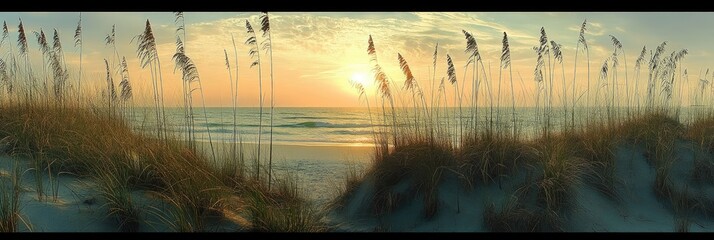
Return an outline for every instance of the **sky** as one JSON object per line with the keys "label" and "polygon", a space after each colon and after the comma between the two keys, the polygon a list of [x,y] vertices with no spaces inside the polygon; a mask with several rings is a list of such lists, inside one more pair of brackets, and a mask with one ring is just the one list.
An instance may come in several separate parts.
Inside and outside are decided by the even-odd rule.
{"label": "sky", "polygon": [[[589,49],[578,53],[575,82],[578,95],[584,94],[584,89],[597,89],[602,63],[613,54],[611,35],[615,36],[623,45],[618,67],[608,69],[623,97],[627,88],[633,97],[637,88],[640,96],[644,94],[647,71],[641,71],[638,78],[634,69],[635,61],[644,45],[648,51],[667,41],[665,54],[684,49],[689,50],[679,70],[687,69],[687,77],[677,72],[677,83],[681,88],[681,103],[693,105],[698,80],[706,69],[714,66],[714,32],[707,30],[714,21],[714,13],[633,12],[271,12],[272,62],[268,51],[260,51],[264,105],[270,102],[270,78],[272,69],[276,107],[361,107],[366,105],[349,81],[360,81],[365,85],[368,99],[373,105],[377,101],[371,61],[367,53],[368,37],[372,36],[380,65],[388,76],[397,105],[411,105],[411,93],[403,88],[405,76],[400,70],[397,53],[405,58],[428,101],[441,78],[446,76],[446,54],[452,58],[461,92],[472,89],[473,74],[471,69],[463,75],[468,55],[464,52],[466,41],[462,30],[472,33],[477,40],[489,84],[495,92],[500,81],[502,105],[510,105],[511,77],[517,106],[531,106],[535,104],[537,84],[533,76],[537,55],[532,47],[538,46],[541,26],[545,29],[548,38],[562,45],[563,63],[553,65],[553,101],[558,103],[564,86],[570,95],[574,76],[576,47],[581,24],[587,19],[586,39]],[[150,21],[156,40],[163,82],[166,106],[181,105],[181,76],[171,58],[176,51],[176,27],[173,12],[82,12],[82,89],[99,94],[106,86],[105,58],[112,65],[116,64],[114,49],[105,44],[105,39],[115,24],[117,54],[127,58],[131,83],[134,88],[134,105],[152,105],[151,69],[141,68],[134,37],[143,32],[146,20]],[[257,66],[251,67],[245,22],[249,20],[258,33],[258,42],[264,40],[259,29],[259,12],[185,12],[186,35],[186,53],[196,63],[207,106],[231,106],[230,79],[226,68],[224,50],[228,54],[234,81],[236,52],[238,61],[238,105],[242,107],[259,106],[259,74]],[[0,12],[0,20],[7,21],[9,36],[0,47],[4,59],[10,51],[17,51],[17,31],[20,18],[28,35],[30,60],[36,73],[42,70],[42,58],[33,32],[42,30],[49,34],[56,28],[59,33],[72,86],[78,82],[80,48],[75,46],[73,36],[80,16],[80,12]],[[503,32],[507,32],[511,50],[512,69],[500,69]],[[453,85],[446,82],[447,102],[455,106]],[[432,79],[432,55],[438,42],[436,73]],[[201,99],[199,92],[194,92],[194,99]],[[120,81],[115,74],[115,85]],[[592,95],[589,101],[597,101]],[[588,87],[588,64],[590,83]]]}

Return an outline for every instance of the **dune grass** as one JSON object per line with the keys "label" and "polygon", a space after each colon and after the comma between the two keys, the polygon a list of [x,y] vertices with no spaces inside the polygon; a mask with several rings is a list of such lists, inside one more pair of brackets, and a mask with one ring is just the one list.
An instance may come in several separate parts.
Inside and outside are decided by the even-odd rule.
{"label": "dune grass", "polygon": [[695,184],[714,184],[714,159],[711,154],[714,154],[714,115],[705,115],[697,118],[694,121],[687,125],[686,131],[684,134],[684,138],[692,141],[704,151],[701,153],[695,151],[694,168],[693,166],[692,178]]}
{"label": "dune grass", "polygon": [[699,145],[706,151],[710,153],[714,153],[714,115],[710,114],[705,114],[697,117],[687,126],[687,130],[685,133],[685,137],[695,142]]}
{"label": "dune grass", "polygon": [[579,158],[574,157],[573,151],[564,144],[557,141],[559,140],[548,140],[540,144],[539,152],[538,156],[542,170],[541,178],[535,181],[534,185],[537,190],[537,202],[544,208],[547,221],[553,225],[556,229],[560,229],[562,224],[560,221],[567,219],[567,215],[577,204],[574,191],[578,184],[581,183],[583,174],[589,166],[588,163]]}
{"label": "dune grass", "polygon": [[[467,137],[458,148],[447,141],[436,142],[424,136],[400,135],[401,144],[391,147],[385,144],[378,150],[370,170],[361,180],[371,177],[375,195],[371,198],[371,212],[376,216],[391,213],[417,196],[422,196],[424,203],[423,216],[428,219],[438,214],[438,192],[442,174],[449,170],[468,178],[468,186],[498,184],[502,181],[510,181],[521,171],[527,171],[526,183],[516,190],[512,199],[499,206],[494,204],[486,205],[484,217],[487,228],[493,231],[567,231],[568,216],[580,207],[574,192],[584,184],[590,185],[599,192],[616,203],[622,200],[621,180],[616,177],[615,149],[619,146],[644,146],[646,159],[655,170],[656,176],[653,189],[657,196],[668,205],[677,216],[678,230],[685,230],[689,220],[697,211],[706,215],[712,210],[706,204],[710,201],[690,190],[681,189],[673,185],[671,177],[672,165],[678,162],[675,156],[676,141],[691,139],[700,144],[707,150],[709,136],[706,132],[703,120],[685,126],[668,112],[656,111],[633,115],[621,121],[594,121],[588,126],[575,131],[552,133],[533,139],[515,138],[507,134],[480,134],[479,138]],[[693,180],[710,181],[714,178],[714,166],[707,156],[697,159],[691,173]],[[357,189],[353,180],[344,184],[346,189]],[[346,190],[340,197],[344,202],[351,192]],[[401,133],[411,132],[402,128]],[[414,139],[426,139],[421,142]],[[404,182],[408,185],[405,191]]]}
{"label": "dune grass", "polygon": [[456,158],[450,151],[446,150],[442,147],[425,143],[411,144],[403,147],[399,146],[395,147],[394,152],[381,159],[376,159],[375,164],[371,171],[375,177],[374,186],[377,194],[373,200],[372,205],[375,214],[380,214],[391,211],[398,206],[401,198],[407,196],[401,196],[391,189],[403,179],[410,179],[409,189],[414,193],[421,194],[425,202],[424,213],[427,216],[433,216],[438,206],[437,193],[437,187],[441,180],[441,176],[446,167],[450,167],[454,166]]}
{"label": "dune grass", "polygon": [[14,232],[18,230],[20,223],[23,223],[30,228],[20,214],[20,198],[23,191],[21,188],[21,177],[22,173],[18,163],[16,163],[8,175],[0,174],[0,232]]}
{"label": "dune grass", "polygon": [[[199,89],[203,103],[203,90],[196,66],[185,51],[186,31],[183,12],[176,12],[177,50],[172,59],[182,74],[185,121],[186,138],[171,133],[165,116],[164,86],[154,33],[148,19],[142,33],[135,37],[137,54],[142,68],[149,67],[152,73],[153,112],[156,122],[155,129],[134,129],[127,118],[135,114],[126,58],[118,55],[114,27],[105,40],[115,51],[106,61],[106,87],[102,94],[94,95],[81,88],[82,66],[82,41],[81,16],[74,35],[75,47],[80,47],[80,66],[76,90],[65,85],[74,75],[69,74],[56,30],[53,44],[50,48],[42,31],[36,34],[44,57],[50,62],[54,79],[51,94],[48,90],[50,83],[45,81],[45,91],[37,91],[36,78],[28,54],[28,42],[20,21],[18,43],[24,63],[21,69],[15,62],[16,56],[10,48],[9,57],[11,65],[0,59],[2,90],[8,93],[0,95],[0,137],[5,153],[19,158],[34,177],[33,185],[39,202],[49,199],[46,191],[48,187],[53,201],[57,201],[60,184],[59,175],[66,175],[97,182],[96,192],[104,201],[108,217],[116,218],[119,231],[144,231],[146,211],[154,215],[173,231],[212,231],[214,219],[221,219],[236,222],[241,230],[282,231],[323,231],[327,229],[321,218],[321,213],[297,190],[296,181],[275,181],[271,162],[267,164],[267,178],[260,176],[266,169],[262,168],[259,143],[257,156],[247,156],[242,145],[243,140],[234,126],[233,140],[240,140],[229,150],[216,154],[208,127],[209,146],[200,150],[197,146],[193,116],[193,91]],[[18,210],[17,195],[3,187],[3,220],[3,231],[13,231],[17,229]],[[148,192],[148,196],[163,203],[158,206],[142,207],[135,197],[138,192]],[[261,31],[271,40],[268,16],[265,11],[261,19]],[[119,68],[121,95],[116,96],[113,66]],[[272,124],[273,102],[271,97],[270,148],[269,160],[272,161]],[[235,91],[233,103],[234,119],[238,97]],[[237,72],[235,81],[230,79],[236,90],[239,80]],[[9,34],[5,23],[2,42]],[[50,186],[43,187],[45,177],[50,178]],[[258,51],[257,41],[253,40],[254,54]],[[272,47],[269,52],[272,73]],[[271,96],[273,89],[273,78],[271,73]],[[76,93],[76,98],[65,97]],[[43,67],[42,78],[47,75]],[[269,42],[261,47],[271,47]],[[261,135],[263,123],[258,129]]]}
{"label": "dune grass", "polygon": [[[266,189],[249,191],[247,201],[250,202],[248,209],[253,219],[251,229],[252,231],[265,232],[322,232],[327,231],[331,228],[325,223],[324,219],[326,212],[315,208],[308,203],[299,199],[304,199],[303,193],[298,190],[297,182],[297,178],[289,173],[274,183],[273,187],[278,191],[269,193]],[[261,185],[260,188],[267,188],[267,185]]]}
{"label": "dune grass", "polygon": [[[679,61],[688,53],[686,49],[666,55],[664,42],[646,60],[644,47],[635,67],[638,82],[640,62],[649,60],[646,96],[638,96],[639,85],[634,87],[635,100],[631,100],[625,59],[625,94],[628,115],[617,114],[618,101],[617,64],[618,49],[624,55],[621,43],[611,34],[614,50],[601,69],[601,80],[608,84],[591,87],[589,48],[585,39],[586,21],[582,22],[576,47],[571,94],[563,85],[564,129],[558,133],[553,125],[555,61],[551,63],[550,52],[561,65],[565,82],[563,58],[559,45],[552,41],[550,48],[543,26],[536,51],[537,61],[533,77],[537,89],[534,95],[538,129],[533,137],[520,133],[516,117],[509,42],[505,31],[497,83],[487,74],[474,36],[464,30],[468,59],[460,89],[452,53],[446,55],[446,69],[436,101],[434,95],[439,44],[434,52],[431,99],[427,101],[404,57],[398,53],[400,66],[406,78],[404,88],[411,91],[411,101],[401,105],[414,107],[413,115],[396,111],[395,102],[399,93],[383,69],[385,62],[378,62],[374,42],[370,34],[367,49],[381,103],[383,128],[373,131],[375,150],[372,166],[364,176],[350,170],[334,206],[344,206],[361,181],[369,178],[374,189],[369,206],[371,213],[379,217],[392,212],[409,201],[421,199],[426,220],[438,215],[441,204],[438,193],[446,172],[461,176],[463,187],[499,185],[525,170],[526,180],[503,205],[487,204],[484,219],[487,228],[494,231],[567,231],[568,216],[579,206],[574,192],[581,184],[589,184],[614,201],[620,200],[614,152],[617,146],[640,145],[645,147],[645,157],[656,173],[653,190],[676,214],[674,230],[687,231],[694,213],[714,214],[710,201],[688,189],[714,183],[714,166],[711,156],[714,152],[714,116],[704,116],[685,126],[679,119],[677,103],[672,94],[683,87],[673,82]],[[175,15],[184,40],[179,37],[174,61],[182,73],[186,138],[171,135],[166,121],[163,82],[155,39],[148,18],[144,32],[138,36],[137,51],[142,67],[150,67],[156,123],[155,135],[138,132],[122,116],[133,109],[126,107],[132,93],[127,74],[122,71],[122,98],[117,99],[109,63],[105,58],[107,87],[102,99],[80,98],[86,94],[80,89],[82,52],[81,16],[75,34],[75,45],[80,46],[80,68],[75,102],[65,96],[68,77],[57,31],[53,33],[55,42],[51,49],[42,30],[36,36],[42,52],[44,87],[39,86],[29,58],[27,37],[21,20],[18,29],[19,56],[9,53],[13,66],[0,61],[2,79],[8,94],[0,99],[0,139],[7,143],[6,153],[24,159],[34,177],[33,183],[38,202],[48,200],[43,178],[49,176],[52,199],[57,202],[58,176],[64,174],[95,181],[108,210],[107,216],[116,219],[119,231],[141,231],[143,210],[156,215],[174,231],[210,231],[210,219],[221,218],[236,222],[245,231],[326,231],[332,229],[323,222],[324,213],[308,203],[298,189],[296,180],[290,176],[273,182],[272,155],[274,98],[271,30],[267,12],[261,15],[262,45],[247,19],[246,26],[251,66],[258,65],[260,108],[257,151],[248,157],[241,146],[216,155],[208,126],[211,159],[196,148],[193,114],[192,82],[197,82],[207,122],[201,82],[195,64],[185,53],[186,29],[181,12]],[[15,167],[10,177],[3,177],[0,192],[0,231],[16,231],[20,221],[20,167]],[[270,64],[270,140],[267,170],[261,156],[263,98],[260,48],[268,51]],[[706,152],[696,157],[686,187],[677,186],[672,170],[681,162],[675,151],[680,140],[693,141]],[[509,68],[512,116],[510,130],[498,110],[494,117],[494,107],[501,107],[501,69]],[[588,70],[586,88],[576,90],[577,57],[580,49],[586,50]],[[141,209],[132,194],[136,191],[148,191],[166,206]],[[597,104],[601,87],[605,87],[606,112],[591,111],[591,90]],[[585,124],[576,128],[575,108],[583,95],[586,109]],[[452,105],[458,104],[458,111],[449,109],[445,79],[455,87]],[[49,94],[45,60],[50,63],[54,80],[53,93]],[[469,64],[473,64],[472,93],[465,88]],[[572,97],[570,128],[567,121],[567,95]],[[487,93],[490,101],[479,106],[478,97]],[[463,114],[463,102],[471,103],[469,117]],[[107,40],[117,54],[113,31]],[[232,93],[234,122],[238,94]],[[637,102],[637,114],[629,114],[632,102]],[[646,98],[645,111],[640,113],[640,98]],[[481,106],[489,106],[490,113],[478,114]],[[15,57],[23,58],[22,69],[15,62]],[[238,87],[238,72],[234,81],[231,90]],[[487,124],[479,125],[478,119],[491,119]],[[612,73],[608,75],[608,60],[612,63]],[[376,230],[391,229],[381,223]],[[234,126],[233,140],[240,138]],[[369,98],[361,85],[360,95]],[[487,89],[478,89],[484,81]],[[224,52],[229,71],[228,55]]]}
{"label": "dune grass", "polygon": [[[37,103],[33,103],[26,106],[6,106],[0,109],[0,138],[8,139],[10,155],[29,156],[28,160],[33,168],[50,170],[37,172],[41,178],[46,173],[56,175],[61,172],[76,176],[81,179],[92,179],[98,182],[100,196],[105,200],[109,210],[108,215],[116,217],[120,231],[136,231],[140,221],[140,212],[132,198],[132,191],[143,190],[153,192],[174,209],[174,213],[161,213],[166,221],[174,223],[176,231],[208,231],[205,221],[209,217],[222,216],[225,209],[235,205],[225,203],[235,198],[245,198],[257,194],[267,196],[259,201],[241,201],[245,204],[258,204],[257,209],[275,208],[278,204],[277,197],[288,203],[280,203],[288,209],[300,209],[300,214],[289,214],[282,217],[286,221],[274,223],[268,230],[300,230],[288,225],[302,217],[303,227],[323,224],[316,219],[310,219],[316,215],[303,197],[288,192],[296,189],[282,187],[278,184],[270,191],[264,186],[267,182],[248,181],[245,177],[249,173],[238,165],[214,165],[203,155],[193,150],[180,140],[151,138],[135,131],[126,122],[115,115],[108,115],[100,108],[59,107]],[[255,211],[244,211],[243,215],[255,215],[254,221],[270,221],[263,218],[275,217],[275,214],[260,215]]]}
{"label": "dune grass", "polygon": [[[498,110],[495,117],[493,109],[509,105],[500,103],[501,69],[498,79],[490,79],[481,64],[486,89],[479,90],[477,65],[482,59],[473,36],[465,30],[467,61],[464,68],[467,74],[469,64],[473,64],[474,76],[471,93],[464,87],[459,91],[452,55],[447,55],[446,73],[438,74],[443,76],[437,100],[433,94],[437,73],[432,74],[432,96],[430,100],[418,99],[414,93],[402,105],[415,107],[412,116],[406,107],[402,111],[388,110],[382,100],[382,118],[385,123],[388,115],[401,117],[375,134],[375,156],[371,168],[361,180],[373,187],[369,211],[380,218],[419,196],[424,196],[424,216],[427,220],[439,213],[438,194],[443,173],[449,171],[463,177],[462,188],[497,184],[500,190],[505,181],[514,181],[525,172],[526,180],[503,204],[486,204],[484,218],[487,229],[494,231],[564,231],[568,229],[568,216],[579,208],[575,191],[587,184],[618,205],[623,198],[622,183],[617,174],[616,152],[622,147],[645,148],[644,157],[655,171],[653,192],[676,214],[675,230],[687,231],[693,212],[709,213],[711,200],[674,182],[686,181],[685,186],[714,183],[714,127],[714,115],[702,115],[686,124],[680,119],[681,101],[684,84],[675,83],[675,71],[683,67],[680,61],[688,53],[687,49],[672,52],[669,57],[664,57],[666,41],[647,60],[642,53],[635,64],[636,77],[643,61],[649,60],[647,93],[641,96],[638,92],[639,86],[631,87],[628,79],[627,58],[618,59],[619,54],[625,55],[621,42],[610,34],[614,50],[601,69],[601,83],[595,86],[590,85],[589,48],[584,36],[587,21],[583,21],[576,49],[574,67],[580,48],[587,52],[588,69],[587,86],[576,90],[577,78],[573,77],[571,92],[563,85],[561,93],[555,93],[553,81],[556,62],[550,62],[551,52],[561,67],[563,82],[565,77],[561,45],[551,40],[552,50],[542,27],[538,46],[534,47],[538,58],[534,75],[537,90],[534,96],[536,121],[533,133],[524,133],[515,116],[515,100],[512,95],[512,118],[505,121]],[[672,179],[675,164],[683,164],[676,153],[682,141],[692,141],[706,152],[702,155],[695,150],[694,166],[689,171],[690,179]],[[380,86],[375,95],[390,100],[397,97],[391,90],[392,86],[376,61],[373,38],[369,36],[368,55],[374,65],[375,83]],[[458,113],[440,101],[447,96],[443,80],[448,78],[455,88],[454,106],[458,106]],[[560,94],[563,113],[562,126],[557,130],[552,120],[556,94]],[[405,88],[419,84],[399,53],[399,63],[406,77]],[[501,68],[508,68],[511,60],[507,35],[505,31],[501,56]],[[354,181],[349,181],[342,187],[349,190],[337,197],[342,206],[355,188]],[[471,96],[470,116],[462,116],[462,96]],[[492,101],[477,107],[478,97],[483,94]],[[624,85],[619,83],[618,71],[625,71]],[[479,115],[478,108],[485,106],[492,110]],[[428,114],[417,114],[420,102]],[[576,119],[576,107],[583,107]],[[362,88],[359,97],[368,96]],[[435,70],[438,48],[434,53]],[[624,61],[624,69],[619,69],[618,64]],[[486,124],[479,123],[479,119],[488,119]],[[601,96],[607,100],[599,105]],[[515,94],[511,80],[511,95]]]}
{"label": "dune grass", "polygon": [[484,184],[498,183],[500,187],[502,177],[506,177],[515,171],[517,167],[534,159],[534,152],[532,147],[510,135],[491,134],[490,132],[486,132],[477,137],[473,136],[465,138],[464,142],[459,149],[460,159],[466,167],[466,174],[472,182]]}
{"label": "dune grass", "polygon": [[615,176],[615,159],[614,152],[617,145],[621,143],[613,130],[612,125],[600,124],[592,124],[596,125],[574,134],[568,133],[562,135],[562,141],[568,141],[572,144],[567,144],[573,153],[578,159],[582,159],[589,166],[585,175],[584,179],[602,193],[612,200],[619,200],[619,194],[616,189],[618,181]]}
{"label": "dune grass", "polygon": [[488,204],[485,209],[484,215],[484,219],[487,229],[494,232],[532,232],[537,230],[541,217],[538,213],[523,206],[521,202],[516,196],[511,196],[499,210],[494,203]]}
{"label": "dune grass", "polygon": [[139,214],[139,210],[136,205],[132,200],[131,191],[128,182],[129,174],[128,168],[124,168],[116,165],[122,163],[116,163],[109,160],[107,164],[99,167],[96,171],[97,181],[99,184],[99,196],[105,200],[105,204],[108,209],[108,215],[114,217],[117,221],[119,226],[119,230],[125,232],[134,232],[138,231],[140,218]]}

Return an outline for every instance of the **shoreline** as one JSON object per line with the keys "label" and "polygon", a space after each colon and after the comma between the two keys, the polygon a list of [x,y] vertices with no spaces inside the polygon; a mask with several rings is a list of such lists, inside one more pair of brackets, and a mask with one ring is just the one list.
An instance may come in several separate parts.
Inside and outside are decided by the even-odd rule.
{"label": "shoreline", "polygon": [[[352,169],[358,171],[366,171],[372,165],[374,150],[374,146],[355,146],[335,145],[331,146],[317,145],[286,145],[273,143],[273,170],[275,179],[281,179],[285,177],[289,177],[298,182],[298,187],[315,206],[319,206],[329,203],[338,193],[336,192],[345,181]],[[244,143],[245,165],[252,165],[257,143]],[[213,144],[219,159],[229,159],[223,156],[229,153],[230,143],[221,142]],[[262,166],[267,171],[268,162],[269,144],[262,144],[261,152]],[[207,156],[211,156],[208,142],[197,141],[201,147],[197,150]]]}
{"label": "shoreline", "polygon": [[[337,161],[341,162],[350,161],[354,161],[362,163],[368,163],[372,158],[374,151],[374,145],[352,145],[334,144],[322,145],[273,143],[273,160],[304,160],[327,161]],[[213,142],[214,148],[217,154],[222,153],[227,153],[232,144],[227,142]],[[254,143],[243,143],[244,154],[247,158],[251,158],[255,153],[258,144]],[[205,141],[197,141],[200,147],[199,151],[210,156],[209,142]],[[267,143],[261,143],[261,154],[268,155],[270,145]]]}

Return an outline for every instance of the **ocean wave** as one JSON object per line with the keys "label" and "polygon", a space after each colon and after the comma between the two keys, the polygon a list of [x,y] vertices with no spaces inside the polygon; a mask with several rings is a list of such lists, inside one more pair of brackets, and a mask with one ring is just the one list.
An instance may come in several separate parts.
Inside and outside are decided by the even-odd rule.
{"label": "ocean wave", "polygon": [[334,131],[333,131],[328,132],[332,134],[347,135],[368,135],[373,133],[370,131],[362,131],[344,130],[336,130]]}
{"label": "ocean wave", "polygon": [[[203,123],[196,123],[196,127],[200,127],[205,128],[207,124],[208,126],[208,127],[212,128],[221,127],[227,128],[231,128],[233,127],[233,123],[207,123],[209,124]],[[259,127],[259,124],[241,124],[239,123],[234,126],[241,127]],[[269,127],[269,124],[263,123],[262,127]]]}
{"label": "ocean wave", "polygon": [[[284,124],[278,124],[273,126],[276,128],[367,128],[371,126],[370,124],[351,123],[341,124],[337,124],[321,121],[307,121],[303,122]],[[233,125],[232,123],[218,123],[214,122],[204,123],[198,123],[199,122],[195,123],[195,129],[204,129],[208,127],[213,131],[218,128],[227,128],[232,129]],[[257,128],[261,125],[257,124],[244,124],[238,123],[236,126],[239,128]],[[264,122],[262,126],[264,128],[268,128],[270,127],[269,123]],[[178,129],[185,127],[179,124],[171,127]],[[382,125],[375,125],[376,128]]]}
{"label": "ocean wave", "polygon": [[312,121],[306,121],[308,122],[304,122],[293,124],[288,124],[278,125],[275,127],[292,128],[361,128],[370,127],[370,125],[368,124],[333,124],[328,122]]}
{"label": "ocean wave", "polygon": [[281,117],[284,119],[324,119],[324,117],[307,116],[291,116],[287,117]]}
{"label": "ocean wave", "polygon": [[220,123],[214,122],[211,122],[207,123],[201,123],[197,125],[199,125],[211,127],[221,127],[230,126],[233,124]]}
{"label": "ocean wave", "polygon": [[[210,129],[210,132],[216,134],[232,134],[233,130],[231,129],[219,128],[215,129]],[[238,133],[242,135],[257,135],[257,131],[253,131],[239,130]],[[274,136],[275,135],[296,135],[293,133],[289,132],[277,131],[273,131]],[[196,129],[192,132],[199,134],[203,134],[207,133],[206,129],[204,128],[198,128],[200,129]],[[269,128],[264,128],[262,132],[263,135],[271,134]],[[179,131],[182,133],[185,131]]]}
{"label": "ocean wave", "polygon": [[328,116],[324,117],[308,116],[291,116],[289,117],[281,117],[284,119],[290,119],[294,120],[305,119],[327,119],[346,120],[360,120],[363,118],[355,117],[340,117]]}

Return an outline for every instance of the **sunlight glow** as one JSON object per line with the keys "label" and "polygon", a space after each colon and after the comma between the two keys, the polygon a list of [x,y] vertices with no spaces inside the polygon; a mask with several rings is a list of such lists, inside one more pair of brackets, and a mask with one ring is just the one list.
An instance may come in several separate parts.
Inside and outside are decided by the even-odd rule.
{"label": "sunlight glow", "polygon": [[371,85],[371,81],[369,81],[366,73],[362,72],[356,72],[352,74],[351,79],[353,81],[361,84],[366,88],[367,88]]}

